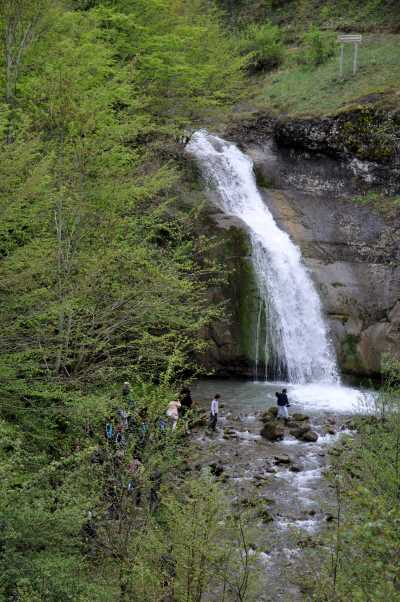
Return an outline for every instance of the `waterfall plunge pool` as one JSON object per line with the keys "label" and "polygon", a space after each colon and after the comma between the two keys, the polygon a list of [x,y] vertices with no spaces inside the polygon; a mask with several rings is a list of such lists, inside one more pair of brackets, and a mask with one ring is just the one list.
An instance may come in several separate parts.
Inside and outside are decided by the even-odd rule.
{"label": "waterfall plunge pool", "polygon": [[276,404],[275,393],[286,387],[291,405],[290,411],[317,414],[323,412],[345,414],[367,414],[375,409],[376,393],[369,390],[328,383],[293,384],[281,382],[257,381],[246,381],[235,379],[210,378],[198,380],[192,387],[193,398],[203,404],[211,400],[216,393],[220,394],[225,413],[229,411],[235,413],[265,410]]}
{"label": "waterfall plunge pool", "polygon": [[[261,580],[258,602],[302,602],[305,598],[298,581],[313,558],[313,570],[319,571],[321,558],[326,551],[323,535],[336,511],[336,499],[329,480],[323,477],[329,466],[329,449],[343,438],[353,436],[348,424],[351,415],[370,410],[375,394],[360,389],[336,385],[316,383],[305,385],[297,385],[278,382],[255,382],[229,378],[199,379],[192,387],[193,399],[203,408],[208,410],[210,402],[215,393],[221,393],[221,403],[217,431],[213,433],[203,426],[193,427],[189,449],[190,464],[202,468],[217,464],[223,468],[221,484],[235,508],[251,503],[254,511],[250,518],[251,543],[258,556]],[[270,442],[259,434],[263,426],[261,413],[276,403],[275,392],[286,387],[291,404],[290,413],[300,412],[309,415],[311,428],[320,435],[317,442],[298,441],[287,428],[283,440]],[[265,509],[269,518],[266,522],[257,513],[259,508]]]}

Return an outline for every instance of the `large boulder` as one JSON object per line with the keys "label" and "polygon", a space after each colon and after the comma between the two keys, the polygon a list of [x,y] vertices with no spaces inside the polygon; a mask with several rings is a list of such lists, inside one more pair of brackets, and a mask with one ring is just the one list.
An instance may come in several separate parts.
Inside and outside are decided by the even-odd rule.
{"label": "large boulder", "polygon": [[261,419],[263,423],[268,422],[272,419],[274,419],[277,417],[278,409],[276,406],[271,406],[267,411],[262,414]]}
{"label": "large boulder", "polygon": [[269,422],[265,422],[263,427],[260,433],[262,437],[270,441],[278,441],[284,438],[285,431],[283,426],[276,420],[270,420]]}
{"label": "large boulder", "polygon": [[301,439],[299,440],[306,442],[314,442],[318,441],[319,436],[318,435],[315,431],[308,430],[298,438]]}
{"label": "large boulder", "polygon": [[290,465],[292,462],[289,456],[285,455],[278,455],[274,456],[275,463],[278,465]]}
{"label": "large boulder", "polygon": [[221,476],[224,471],[224,467],[221,463],[217,462],[213,462],[209,464],[210,471],[213,476],[217,477]]}
{"label": "large boulder", "polygon": [[306,433],[310,431],[310,426],[308,425],[297,425],[295,426],[290,428],[289,431],[291,435],[298,439],[301,439]]}
{"label": "large boulder", "polygon": [[307,421],[309,420],[309,416],[306,415],[301,413],[294,413],[291,418],[296,422],[302,422]]}

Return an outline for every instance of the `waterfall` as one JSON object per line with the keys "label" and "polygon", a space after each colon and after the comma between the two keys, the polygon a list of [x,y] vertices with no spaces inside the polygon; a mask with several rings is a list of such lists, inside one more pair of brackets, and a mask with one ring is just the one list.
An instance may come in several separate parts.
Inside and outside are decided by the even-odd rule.
{"label": "waterfall", "polygon": [[[278,227],[256,186],[252,161],[234,145],[204,131],[199,131],[193,135],[187,147],[187,152],[194,156],[208,185],[214,201],[225,214],[238,217],[248,228],[252,250],[252,261],[258,285],[260,302],[258,317],[255,355],[257,364],[261,346],[266,370],[266,378],[285,379],[292,383],[303,383],[314,382],[339,383],[337,364],[333,348],[329,340],[319,297],[307,269],[303,264],[300,251],[287,234]],[[266,332],[261,334],[261,311],[265,312]]]}

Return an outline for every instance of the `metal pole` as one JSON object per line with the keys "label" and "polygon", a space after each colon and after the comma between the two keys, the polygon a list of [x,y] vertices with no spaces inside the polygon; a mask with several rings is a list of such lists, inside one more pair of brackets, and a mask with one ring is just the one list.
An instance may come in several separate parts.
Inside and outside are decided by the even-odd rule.
{"label": "metal pole", "polygon": [[343,72],[344,54],[344,44],[341,44],[340,53],[340,78],[344,77],[343,76]]}
{"label": "metal pole", "polygon": [[358,51],[358,43],[355,43],[354,48],[353,67],[353,75],[355,75],[357,71],[357,67]]}

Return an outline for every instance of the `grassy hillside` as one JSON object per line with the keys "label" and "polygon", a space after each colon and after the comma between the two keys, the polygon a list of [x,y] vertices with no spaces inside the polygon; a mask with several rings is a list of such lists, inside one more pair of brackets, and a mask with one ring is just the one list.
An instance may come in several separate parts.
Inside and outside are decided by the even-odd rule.
{"label": "grassy hillside", "polygon": [[[323,64],[313,67],[303,66],[296,64],[296,57],[302,49],[298,47],[289,48],[286,62],[281,68],[261,78],[255,83],[256,93],[254,98],[256,106],[261,108],[268,107],[280,113],[295,114],[321,115],[334,112],[351,103],[355,103],[369,96],[371,101],[381,101],[397,107],[400,103],[400,36],[392,34],[367,34],[359,51],[359,68],[355,76],[352,72],[353,48],[351,44],[345,48],[345,65],[343,78],[339,74],[339,44],[333,55]],[[380,99],[379,95],[386,95]]]}
{"label": "grassy hillside", "polygon": [[[247,46],[257,53],[259,69],[250,73],[251,87],[250,100],[247,105],[253,109],[268,110],[289,115],[320,115],[334,112],[349,104],[371,95],[386,95],[384,102],[391,107],[399,106],[400,95],[400,7],[397,2],[386,0],[349,1],[293,0],[286,2],[276,0],[250,2],[245,0],[233,3],[228,0],[219,0],[229,17],[228,22],[243,46],[242,38],[253,40],[251,45],[247,40]],[[340,46],[337,41],[338,35],[345,33],[363,33],[363,40],[359,52],[359,68],[355,77],[352,73],[353,45],[345,46],[345,67],[343,77],[339,77],[339,58]],[[278,60],[268,62],[268,56],[278,56]],[[281,48],[277,53],[278,40]],[[370,101],[382,100],[377,97]]]}

